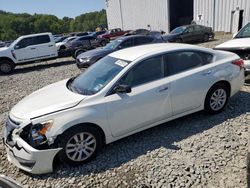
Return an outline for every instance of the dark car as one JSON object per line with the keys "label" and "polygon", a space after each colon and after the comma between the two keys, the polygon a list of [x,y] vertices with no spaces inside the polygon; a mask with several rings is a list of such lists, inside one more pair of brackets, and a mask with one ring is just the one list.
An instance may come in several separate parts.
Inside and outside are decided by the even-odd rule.
{"label": "dark car", "polygon": [[90,36],[82,36],[84,37],[79,37],[73,40],[68,44],[68,48],[72,53],[73,57],[75,57],[79,54],[76,53],[81,53],[87,50],[106,45],[108,41],[106,39],[102,38],[97,38]]}
{"label": "dark car", "polygon": [[5,46],[5,42],[0,41],[0,48]]}
{"label": "dark car", "polygon": [[211,27],[208,27],[200,25],[187,25],[185,26],[181,26],[176,28],[168,34],[164,35],[163,38],[165,41],[170,42],[185,43],[202,42],[206,42],[210,40],[208,39],[213,39],[214,37],[214,33]]}
{"label": "dark car", "polygon": [[111,42],[105,46],[105,47],[92,50],[83,53],[78,56],[77,55],[76,61],[78,68],[86,68],[93,64],[103,57],[115,51],[126,48],[134,46],[152,43],[164,42],[163,41],[162,39],[157,39],[153,37],[149,36],[133,35],[131,36],[125,36],[117,39]]}

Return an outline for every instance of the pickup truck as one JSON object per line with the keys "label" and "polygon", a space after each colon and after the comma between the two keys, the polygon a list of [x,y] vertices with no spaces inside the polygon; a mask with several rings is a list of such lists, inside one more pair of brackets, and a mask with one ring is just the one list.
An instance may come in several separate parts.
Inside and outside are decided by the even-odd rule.
{"label": "pickup truck", "polygon": [[0,48],[0,71],[5,74],[8,74],[12,72],[17,65],[18,65],[35,62],[39,61],[43,61],[51,59],[54,59],[58,57],[58,52],[56,47],[55,42],[51,33],[38,33],[40,34],[35,34],[22,36],[17,39],[11,44],[7,47]]}
{"label": "pickup truck", "polygon": [[109,41],[117,38],[120,37],[129,32],[130,31],[124,31],[119,28],[115,28],[117,29],[112,29],[107,31],[107,32],[103,34],[98,36],[98,38],[104,38],[108,40]]}

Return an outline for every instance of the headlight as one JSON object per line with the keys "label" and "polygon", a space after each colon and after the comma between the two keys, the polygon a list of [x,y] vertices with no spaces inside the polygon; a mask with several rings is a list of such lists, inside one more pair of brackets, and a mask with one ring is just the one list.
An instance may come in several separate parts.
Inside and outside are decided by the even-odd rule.
{"label": "headlight", "polygon": [[31,139],[32,139],[31,142],[32,143],[37,146],[38,145],[39,145],[43,144],[47,142],[46,132],[51,128],[53,124],[53,120],[50,120],[39,124],[33,125],[32,125],[30,133]]}
{"label": "headlight", "polygon": [[82,63],[91,61],[90,60],[90,58],[88,57],[86,58],[81,58],[78,60]]}

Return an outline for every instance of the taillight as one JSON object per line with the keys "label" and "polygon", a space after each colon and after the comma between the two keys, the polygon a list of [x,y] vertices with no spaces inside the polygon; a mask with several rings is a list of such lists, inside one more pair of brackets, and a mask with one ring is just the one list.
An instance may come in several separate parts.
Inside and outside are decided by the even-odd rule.
{"label": "taillight", "polygon": [[235,65],[236,65],[240,67],[240,71],[242,69],[244,69],[244,61],[242,59],[238,59],[240,60],[237,60],[231,63]]}

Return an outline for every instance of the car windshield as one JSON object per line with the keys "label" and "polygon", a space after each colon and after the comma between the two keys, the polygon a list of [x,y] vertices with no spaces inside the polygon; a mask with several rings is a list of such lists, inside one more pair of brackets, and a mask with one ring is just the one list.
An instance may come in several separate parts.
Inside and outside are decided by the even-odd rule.
{"label": "car windshield", "polygon": [[107,44],[104,48],[104,49],[113,50],[117,48],[122,42],[122,40],[121,39],[117,39]]}
{"label": "car windshield", "polygon": [[249,38],[250,36],[250,23],[248,23],[244,28],[240,30],[240,31],[236,36],[235,38]]}
{"label": "car windshield", "polygon": [[187,27],[182,26],[180,27],[178,27],[171,31],[170,33],[173,34],[178,34],[183,32],[186,28]]}
{"label": "car windshield", "polygon": [[84,95],[91,95],[95,94],[104,88],[121,70],[127,66],[129,62],[112,57],[108,56],[105,57],[101,59],[87,70],[83,73],[74,79],[69,84],[68,82],[68,87],[71,91]]}

